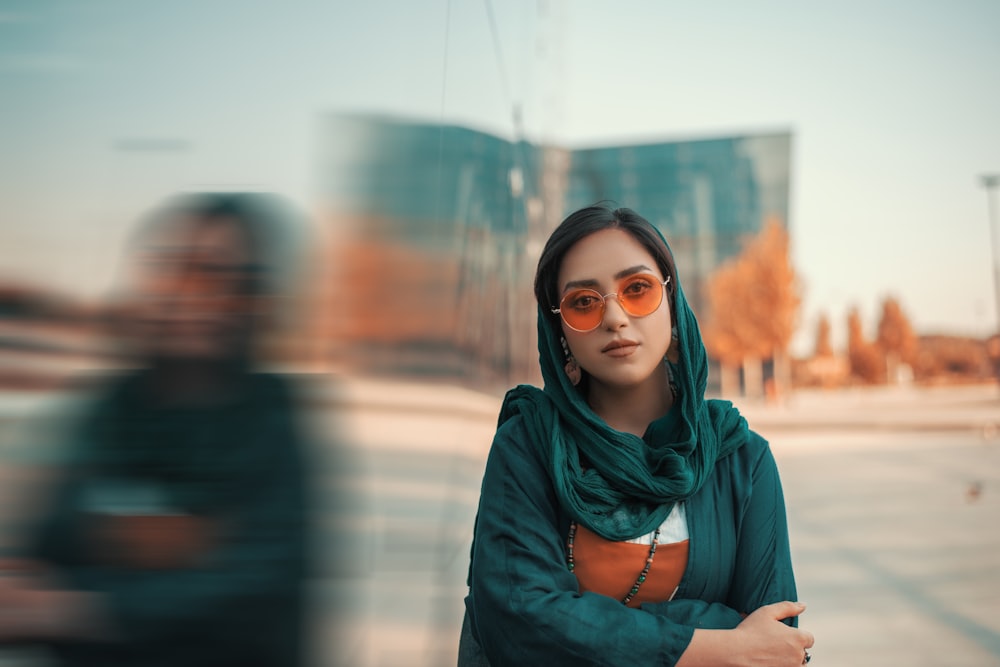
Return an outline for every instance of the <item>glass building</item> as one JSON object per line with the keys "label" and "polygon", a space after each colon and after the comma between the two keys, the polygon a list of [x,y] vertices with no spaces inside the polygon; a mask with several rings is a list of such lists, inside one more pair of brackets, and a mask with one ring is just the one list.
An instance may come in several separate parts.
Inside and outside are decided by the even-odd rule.
{"label": "glass building", "polygon": [[572,151],[569,185],[564,204],[567,212],[599,200],[608,200],[633,209],[656,225],[666,236],[676,257],[681,279],[696,314],[703,309],[702,288],[705,279],[724,261],[740,252],[747,238],[757,233],[767,219],[774,218],[787,225],[789,201],[791,135],[787,132],[769,134],[596,148]]}
{"label": "glass building", "polygon": [[510,141],[471,129],[365,115],[335,115],[326,121],[320,156],[320,192],[331,235],[328,256],[337,284],[359,285],[328,300],[328,335],[336,344],[332,353],[346,365],[365,371],[462,377],[478,382],[491,379],[500,384],[536,380],[535,311],[532,284],[537,257],[547,235],[569,211],[600,201],[632,208],[658,226],[670,242],[690,302],[698,315],[704,309],[703,286],[708,276],[771,218],[787,225],[789,208],[791,133],[783,132],[576,149]]}

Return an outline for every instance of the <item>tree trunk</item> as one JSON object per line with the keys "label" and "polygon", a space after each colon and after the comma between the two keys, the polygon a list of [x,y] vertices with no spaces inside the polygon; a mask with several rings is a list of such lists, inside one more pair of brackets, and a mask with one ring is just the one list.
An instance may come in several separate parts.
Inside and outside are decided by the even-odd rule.
{"label": "tree trunk", "polygon": [[740,386],[739,371],[738,367],[722,363],[720,366],[720,393],[721,397],[731,399],[740,396]]}
{"label": "tree trunk", "polygon": [[747,398],[754,399],[760,399],[763,395],[763,378],[762,363],[761,359],[754,357],[745,357],[743,362],[744,382],[744,394]]}
{"label": "tree trunk", "polygon": [[791,365],[787,352],[782,350],[776,350],[773,357],[774,363],[774,369],[773,390],[769,398],[779,401],[790,391],[792,386],[791,375]]}
{"label": "tree trunk", "polygon": [[891,350],[886,353],[886,374],[887,384],[891,386],[899,385],[900,381],[899,354],[892,350]]}

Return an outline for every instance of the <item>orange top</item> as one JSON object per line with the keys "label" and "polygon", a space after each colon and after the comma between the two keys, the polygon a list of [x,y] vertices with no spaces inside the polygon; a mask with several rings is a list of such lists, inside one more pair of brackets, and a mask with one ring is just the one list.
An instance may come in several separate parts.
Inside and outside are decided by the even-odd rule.
{"label": "orange top", "polygon": [[[628,594],[645,566],[651,545],[608,541],[579,524],[574,539],[574,573],[578,579],[580,592],[590,591],[621,600]],[[637,594],[633,597],[627,606],[636,607],[645,602],[662,602],[671,599],[681,580],[687,565],[689,540],[658,545],[649,571]]]}

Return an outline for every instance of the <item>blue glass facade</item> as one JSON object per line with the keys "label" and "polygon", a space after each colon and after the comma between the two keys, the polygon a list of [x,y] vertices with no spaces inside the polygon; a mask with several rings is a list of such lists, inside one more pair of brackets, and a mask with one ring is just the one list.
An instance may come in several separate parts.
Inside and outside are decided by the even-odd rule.
{"label": "blue glass facade", "polygon": [[675,254],[682,281],[696,311],[700,310],[703,280],[722,262],[740,252],[747,237],[757,234],[765,220],[771,216],[787,224],[789,198],[791,135],[786,132],[760,135],[596,148],[573,151],[565,211],[571,211],[596,201],[608,200],[635,210],[656,225],[668,239]]}
{"label": "blue glass facade", "polygon": [[[601,200],[632,208],[658,226],[671,243],[687,295],[697,313],[702,309],[704,280],[771,217],[788,224],[792,134],[785,132],[632,145],[571,149],[514,142],[471,129],[363,115],[330,117],[321,154],[321,192],[333,226],[351,228],[343,237],[408,249],[407,276],[394,275],[391,284],[376,287],[383,310],[388,297],[426,303],[438,316],[406,326],[393,323],[356,328],[352,343],[364,347],[374,337],[383,341],[381,359],[397,358],[415,344],[432,357],[435,349],[459,357],[439,368],[464,368],[477,377],[491,373],[509,381],[532,379],[535,371],[533,275],[538,253],[548,234],[568,212]],[[362,304],[349,313],[340,305],[341,316],[375,323],[382,314]],[[360,261],[344,248],[339,262]],[[383,336],[387,325],[399,328],[399,336]],[[436,366],[424,360],[421,373]]]}
{"label": "blue glass facade", "polygon": [[526,233],[524,207],[511,193],[511,171],[518,164],[535,173],[540,169],[539,150],[526,142],[513,143],[492,135],[461,127],[424,124],[362,115],[339,115],[331,118],[326,129],[327,141],[322,159],[321,191],[328,202],[334,202],[338,210],[385,221],[390,229],[378,230],[420,245],[436,242],[438,234],[450,234],[455,223],[474,228],[501,230],[512,233]]}

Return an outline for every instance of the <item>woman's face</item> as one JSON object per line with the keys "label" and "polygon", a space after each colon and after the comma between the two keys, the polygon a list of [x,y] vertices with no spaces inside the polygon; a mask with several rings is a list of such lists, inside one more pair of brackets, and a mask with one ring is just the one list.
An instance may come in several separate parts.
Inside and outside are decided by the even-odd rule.
{"label": "woman's face", "polygon": [[[629,315],[614,296],[606,298],[603,318],[597,328],[586,332],[574,331],[561,320],[563,334],[571,351],[581,368],[591,376],[591,381],[612,387],[625,388],[636,387],[662,372],[662,363],[671,340],[671,319],[668,299],[665,293],[659,306],[652,314],[641,317]],[[652,255],[632,236],[624,230],[612,228],[600,231],[585,237],[572,246],[563,258],[558,277],[559,299],[576,287],[587,287],[603,295],[620,292],[622,281],[637,274],[654,275],[661,283],[665,279]]]}

